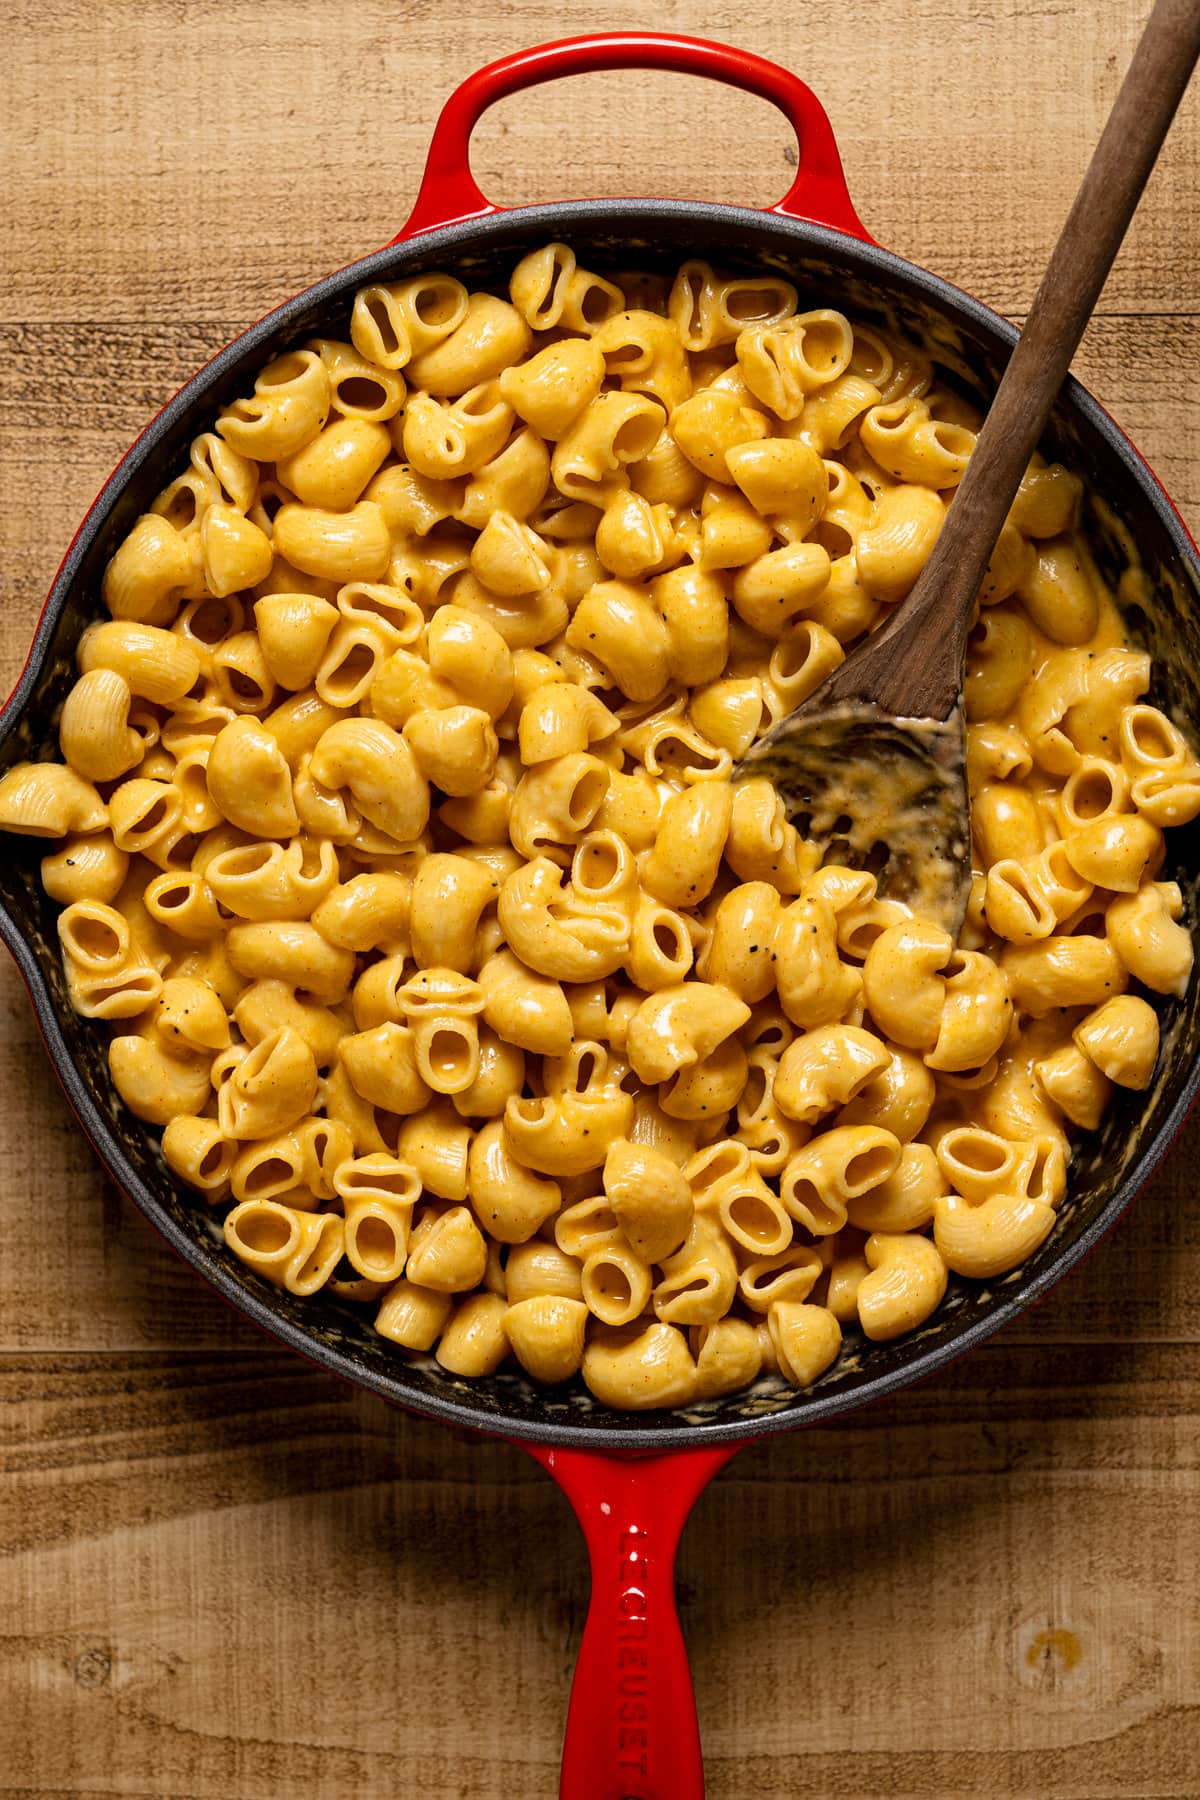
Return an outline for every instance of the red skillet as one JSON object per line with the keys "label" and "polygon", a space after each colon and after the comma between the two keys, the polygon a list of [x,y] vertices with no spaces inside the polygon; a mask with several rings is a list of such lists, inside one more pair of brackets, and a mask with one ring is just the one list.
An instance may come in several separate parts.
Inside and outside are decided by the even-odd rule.
{"label": "red skillet", "polygon": [[[278,352],[318,332],[345,335],[351,298],[360,285],[447,266],[475,284],[505,281],[513,263],[533,245],[564,238],[590,267],[672,266],[696,253],[749,273],[767,263],[786,272],[814,302],[839,306],[919,340],[954,377],[988,396],[1016,335],[1004,321],[952,286],[873,244],[851,205],[827,116],[806,85],[781,67],[727,46],[661,34],[622,32],[543,45],[481,69],[450,97],[437,124],[415,208],[403,232],[381,251],[327,278],[271,313],[216,356],[162,411],[119,465],[82,525],[50,592],[25,671],[0,720],[0,771],[22,757],[54,754],[52,719],[70,681],[74,642],[97,609],[100,575],[118,540],[185,458],[188,440]],[[53,906],[39,890],[37,844],[8,839],[0,863],[0,929],[26,981],[47,1046],[76,1114],[109,1172],[185,1260],[255,1323],[322,1366],[417,1412],[513,1439],[548,1468],[575,1508],[591,1549],[592,1595],[567,1724],[561,1792],[565,1800],[697,1800],[704,1793],[699,1738],[685,1652],[673,1601],[673,1562],[682,1525],[703,1486],[740,1446],[757,1436],[831,1417],[927,1375],[996,1331],[1082,1258],[1121,1214],[1169,1147],[1200,1084],[1198,990],[1167,1009],[1159,1077],[1150,1093],[1114,1107],[1101,1132],[1075,1160],[1072,1193],[1053,1235],[1018,1273],[988,1287],[954,1284],[939,1315],[914,1338],[881,1346],[849,1341],[842,1361],[805,1394],[779,1389],[726,1397],[683,1415],[618,1415],[594,1404],[582,1389],[538,1391],[511,1369],[474,1385],[396,1355],[350,1307],[278,1293],[229,1260],[203,1209],[174,1187],[147,1132],[125,1113],[109,1085],[101,1035],[70,1011],[57,954]],[[766,211],[677,201],[580,201],[503,211],[486,199],[469,172],[468,141],[481,112],[501,97],[562,74],[645,66],[713,77],[774,101],[796,131],[798,175],[784,198]],[[1078,383],[1067,382],[1044,446],[1087,471],[1092,494],[1106,503],[1088,522],[1103,566],[1115,581],[1124,565],[1126,533],[1138,544],[1145,578],[1132,622],[1155,655],[1175,715],[1200,720],[1200,558],[1168,499],[1127,439]],[[1175,869],[1195,914],[1200,872],[1200,832],[1174,837]]]}

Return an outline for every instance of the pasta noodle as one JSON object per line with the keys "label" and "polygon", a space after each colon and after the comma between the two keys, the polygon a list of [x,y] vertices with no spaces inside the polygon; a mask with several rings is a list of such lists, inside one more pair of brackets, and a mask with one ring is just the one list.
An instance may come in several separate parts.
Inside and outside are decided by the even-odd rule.
{"label": "pasta noodle", "polygon": [[60,761],[22,764],[0,780],[0,828],[44,838],[71,1004],[109,1026],[111,1079],[128,1109],[156,1129],[171,1172],[223,1216],[227,1248],[263,1281],[372,1308],[379,1336],[470,1380],[513,1358],[539,1383],[581,1378],[614,1408],[670,1407],[738,1390],[768,1371],[806,1387],[835,1363],[846,1331],[884,1342],[918,1326],[940,1305],[950,1274],[984,1280],[1017,1266],[1054,1228],[1074,1132],[1095,1129],[1116,1088],[1146,1088],[1160,1049],[1154,997],[1183,995],[1193,960],[1163,833],[1200,813],[1200,761],[1179,728],[1146,700],[1150,660],[1130,646],[1079,525],[1081,482],[1065,468],[1032,460],[982,588],[966,683],[975,885],[960,942],[877,891],[873,875],[820,864],[766,781],[730,782],[733,763],[913,587],[976,441],[971,416],[911,347],[801,300],[783,278],[733,279],[694,259],[668,284],[587,272],[566,245],[546,245],[514,269],[507,297],[433,274],[360,292],[346,343],[323,339],[277,358],[192,446],[190,461],[116,549],[60,721]]}

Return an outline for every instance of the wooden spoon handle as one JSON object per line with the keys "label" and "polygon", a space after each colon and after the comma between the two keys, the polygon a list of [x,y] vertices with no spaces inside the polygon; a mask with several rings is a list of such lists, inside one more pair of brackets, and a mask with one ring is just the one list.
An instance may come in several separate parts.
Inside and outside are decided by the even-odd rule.
{"label": "wooden spoon handle", "polygon": [[[962,657],[975,599],[996,539],[1126,231],[1200,51],[1200,0],[1157,0],[1044,275],[930,559],[908,600],[853,660],[857,675],[836,695],[838,670],[821,697],[849,698],[866,691],[895,716],[948,717],[961,689]],[[894,631],[903,631],[903,658],[887,649]]]}

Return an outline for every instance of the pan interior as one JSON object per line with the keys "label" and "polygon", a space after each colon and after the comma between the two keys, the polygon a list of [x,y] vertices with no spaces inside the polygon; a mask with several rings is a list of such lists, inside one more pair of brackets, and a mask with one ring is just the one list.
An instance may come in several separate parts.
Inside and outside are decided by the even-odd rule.
{"label": "pan interior", "polygon": [[[79,1117],[114,1176],[185,1258],[258,1323],[325,1366],[406,1406],[469,1426],[538,1440],[650,1451],[716,1437],[742,1438],[827,1417],[919,1377],[996,1330],[1082,1256],[1123,1210],[1172,1140],[1200,1081],[1200,982],[1182,1000],[1162,1003],[1163,1046],[1156,1081],[1148,1094],[1118,1094],[1098,1133],[1083,1139],[1072,1163],[1069,1194],[1052,1235],[1019,1271],[994,1282],[970,1283],[952,1276],[944,1306],[916,1335],[881,1345],[848,1332],[842,1357],[809,1391],[798,1395],[776,1379],[676,1415],[615,1413],[596,1404],[579,1384],[547,1392],[509,1368],[484,1381],[465,1383],[429,1360],[410,1361],[374,1333],[364,1312],[324,1296],[303,1301],[268,1287],[227,1253],[204,1203],[174,1182],[158,1151],[156,1137],[125,1111],[108,1081],[104,1033],[70,1010],[58,955],[54,903],[40,890],[38,842],[6,837],[0,857],[0,925],[30,987],[43,1032]],[[56,580],[29,666],[0,724],[0,773],[17,760],[55,755],[57,716],[71,681],[74,648],[85,625],[100,614],[100,576],[117,543],[158,491],[186,464],[188,443],[274,354],[317,333],[346,337],[353,292],[365,282],[448,267],[470,285],[505,287],[512,264],[531,247],[558,237],[570,243],[585,265],[602,271],[671,268],[700,255],[739,274],[775,268],[797,283],[803,306],[831,305],[918,342],[955,386],[987,403],[1015,334],[974,300],[890,254],[829,231],[738,208],[634,200],[528,208],[387,248],[289,301],[222,352],[167,406],[125,459],[93,508]],[[1200,560],[1154,479],[1096,403],[1070,382],[1056,408],[1043,448],[1084,476],[1089,496],[1086,523],[1104,573],[1121,598],[1130,632],[1154,656],[1155,686],[1149,698],[1195,732],[1200,723]],[[1168,876],[1181,882],[1189,920],[1196,917],[1200,872],[1200,823],[1171,834]]]}

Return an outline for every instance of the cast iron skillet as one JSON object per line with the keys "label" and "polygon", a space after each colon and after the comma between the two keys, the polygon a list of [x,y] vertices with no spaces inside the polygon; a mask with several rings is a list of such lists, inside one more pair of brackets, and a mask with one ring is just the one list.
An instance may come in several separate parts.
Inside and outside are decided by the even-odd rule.
{"label": "cast iron skillet", "polygon": [[[277,308],[220,353],[170,401],[120,463],[81,526],[49,594],[25,671],[0,720],[0,772],[18,760],[56,755],[55,718],[71,680],[73,649],[85,624],[99,614],[101,572],[123,534],[186,459],[187,445],[272,357],[317,333],[346,337],[352,295],[360,285],[445,267],[472,284],[500,283],[525,251],[552,238],[567,240],[588,267],[672,266],[694,254],[741,271],[782,269],[812,304],[831,304],[917,339],[965,389],[989,395],[1016,335],[1007,323],[955,287],[875,245],[853,212],[827,116],[807,86],[780,67],[727,46],[665,34],[617,33],[542,45],[479,70],[450,97],[437,124],[415,210],[396,240]],[[353,1308],[328,1299],[299,1301],[262,1283],[227,1253],[203,1205],[175,1185],[150,1134],[123,1109],[107,1078],[104,1035],[70,1011],[58,956],[54,907],[38,886],[39,843],[6,838],[0,863],[0,929],[27,985],[48,1050],[74,1110],[107,1170],[185,1261],[255,1323],[322,1366],[414,1412],[514,1439],[546,1465],[575,1505],[589,1542],[594,1586],[567,1726],[562,1793],[569,1800],[694,1800],[704,1792],[695,1709],[672,1593],[674,1547],[701,1487],[739,1446],[758,1436],[833,1417],[927,1375],[1001,1328],[1083,1258],[1124,1211],[1169,1148],[1200,1085],[1200,987],[1167,1006],[1157,1082],[1146,1095],[1119,1096],[1099,1133],[1079,1150],[1057,1229],[1019,1272],[989,1284],[952,1283],[945,1305],[917,1335],[877,1346],[850,1335],[840,1361],[803,1394],[772,1382],[676,1414],[628,1415],[597,1406],[580,1386],[542,1392],[510,1370],[468,1385],[428,1361],[407,1362]],[[799,141],[798,174],[786,197],[767,211],[681,201],[587,200],[502,211],[483,196],[468,170],[468,138],[481,113],[498,98],[559,75],[625,67],[653,67],[710,76],[770,99],[785,113]],[[1091,494],[1089,525],[1134,631],[1153,653],[1161,690],[1153,697],[1185,722],[1200,723],[1200,558],[1173,506],[1126,437],[1079,384],[1068,380],[1043,447],[1084,474]],[[1195,830],[1171,834],[1171,868],[1196,916],[1200,838]]]}

